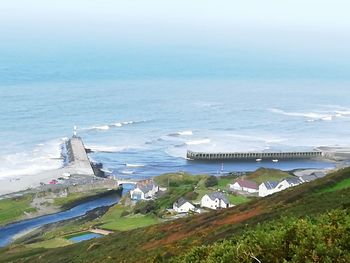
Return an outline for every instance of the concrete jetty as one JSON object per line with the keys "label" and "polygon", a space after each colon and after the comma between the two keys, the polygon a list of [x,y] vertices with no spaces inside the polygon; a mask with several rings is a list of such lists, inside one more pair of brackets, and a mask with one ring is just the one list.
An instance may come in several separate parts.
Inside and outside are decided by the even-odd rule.
{"label": "concrete jetty", "polygon": [[85,147],[81,138],[77,136],[73,136],[72,138],[67,141],[67,153],[69,162],[70,172],[70,173],[88,175],[94,175],[94,172],[89,159],[87,155]]}
{"label": "concrete jetty", "polygon": [[218,160],[238,161],[241,160],[259,160],[257,159],[265,160],[263,159],[271,160],[278,159],[276,160],[299,159],[304,159],[323,158],[323,152],[318,150],[313,151],[301,152],[244,152],[222,153],[196,152],[192,151],[187,151],[187,158],[191,160],[213,161]]}

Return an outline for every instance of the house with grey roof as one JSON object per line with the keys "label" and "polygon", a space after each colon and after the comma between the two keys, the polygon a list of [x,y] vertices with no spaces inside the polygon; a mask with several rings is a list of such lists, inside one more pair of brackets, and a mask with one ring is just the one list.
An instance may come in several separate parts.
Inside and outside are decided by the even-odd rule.
{"label": "house with grey roof", "polygon": [[276,192],[278,192],[277,185],[278,187],[279,182],[275,181],[268,181],[261,183],[259,186],[259,195],[260,197],[264,197],[272,194]]}
{"label": "house with grey roof", "polygon": [[212,192],[214,193],[209,193],[204,195],[201,200],[201,204],[200,202],[201,207],[209,208],[214,210],[222,208],[227,208],[231,206],[227,198],[224,193],[218,192]]}
{"label": "house with grey roof", "polygon": [[145,200],[154,198],[154,197],[159,191],[159,186],[156,185],[153,181],[154,180],[142,180],[144,181],[139,181],[136,185],[135,189],[134,189],[130,191],[130,195],[132,200]]}
{"label": "house with grey roof", "polygon": [[304,175],[299,177],[301,181],[302,180],[304,182],[310,182],[315,180],[319,178],[315,175],[311,174],[309,175]]}
{"label": "house with grey roof", "polygon": [[262,197],[269,195],[270,195],[277,192],[282,191],[290,187],[292,187],[303,183],[303,182],[300,178],[296,177],[289,177],[279,182],[273,181],[268,181],[263,183],[259,185],[259,196]]}
{"label": "house with grey roof", "polygon": [[287,188],[295,186],[303,183],[304,182],[297,177],[289,177],[291,178],[287,178],[280,182],[279,183],[276,188],[277,188],[278,191],[281,191],[287,189]]}
{"label": "house with grey roof", "polygon": [[173,210],[178,213],[188,213],[190,211],[195,211],[195,206],[190,202],[184,198],[181,197],[180,199],[173,203]]}

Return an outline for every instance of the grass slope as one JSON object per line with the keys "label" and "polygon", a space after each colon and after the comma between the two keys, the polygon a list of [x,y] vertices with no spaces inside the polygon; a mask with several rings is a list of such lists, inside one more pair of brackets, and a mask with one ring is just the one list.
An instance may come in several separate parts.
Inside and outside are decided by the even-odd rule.
{"label": "grass slope", "polygon": [[26,194],[26,195],[9,199],[6,199],[0,200],[0,226],[20,219],[25,213],[34,212],[36,211],[34,207],[33,209],[30,205],[33,199],[33,195],[31,194]]}
{"label": "grass slope", "polygon": [[260,168],[246,177],[246,179],[248,179],[254,181],[259,184],[263,182],[270,181],[280,181],[286,178],[289,178],[293,176],[288,173],[277,169]]}
{"label": "grass slope", "polygon": [[110,208],[108,212],[102,217],[100,221],[104,223],[99,227],[108,230],[124,231],[147,226],[152,225],[158,223],[158,219],[154,216],[148,215],[141,215],[141,214],[126,216],[122,216],[123,211],[125,211],[124,207],[120,205],[117,205],[111,208]]}
{"label": "grass slope", "polygon": [[248,231],[252,231],[259,226],[281,218],[290,217],[298,218],[308,216],[317,216],[333,209],[344,209],[348,211],[350,207],[350,192],[347,188],[343,188],[329,192],[321,192],[325,189],[329,189],[345,182],[350,178],[350,168],[346,168],[318,180],[288,189],[265,198],[257,199],[230,209],[215,211],[191,217],[125,232],[118,233],[100,239],[55,249],[32,249],[17,247],[3,249],[0,253],[0,257],[3,262],[94,262],[154,262],[167,261],[189,251],[194,247],[213,244],[218,241],[241,236]]}

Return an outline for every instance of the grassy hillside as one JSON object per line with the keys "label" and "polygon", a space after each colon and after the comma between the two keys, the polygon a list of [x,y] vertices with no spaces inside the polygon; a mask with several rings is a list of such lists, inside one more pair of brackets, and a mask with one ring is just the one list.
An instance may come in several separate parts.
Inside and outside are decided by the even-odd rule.
{"label": "grassy hillside", "polygon": [[259,184],[263,182],[270,181],[280,181],[286,178],[293,177],[290,174],[281,170],[275,169],[261,168],[248,175],[246,178],[247,179],[254,181]]}
{"label": "grassy hillside", "polygon": [[[306,226],[310,222],[316,222],[320,225],[325,225],[322,220],[326,220],[327,212],[336,209],[341,209],[333,212],[342,214],[348,232],[349,226],[347,225],[350,205],[350,194],[348,180],[350,176],[350,168],[346,168],[321,179],[289,189],[261,199],[257,199],[230,209],[215,211],[196,216],[115,234],[99,239],[55,249],[33,249],[15,246],[0,250],[0,257],[3,262],[9,261],[14,262],[159,262],[173,260],[181,260],[181,255],[186,254],[190,256],[193,251],[200,248],[204,245],[204,252],[206,247],[211,245],[216,246],[216,250],[220,255],[220,245],[216,241],[235,242],[232,246],[240,242],[244,245],[244,237],[249,233],[259,233],[268,229],[275,230],[276,238],[286,232],[279,232],[277,226],[285,224],[287,229],[299,222],[300,218],[304,218]],[[339,236],[339,243],[348,237]],[[329,253],[328,249],[323,249],[324,253]],[[244,261],[230,261],[221,262],[244,262]],[[305,248],[310,252],[312,248]],[[313,235],[312,228],[309,233]]]}

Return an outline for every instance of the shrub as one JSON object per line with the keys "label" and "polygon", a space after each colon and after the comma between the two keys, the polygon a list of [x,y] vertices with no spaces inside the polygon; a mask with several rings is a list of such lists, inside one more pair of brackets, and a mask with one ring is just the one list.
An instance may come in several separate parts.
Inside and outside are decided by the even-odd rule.
{"label": "shrub", "polygon": [[205,186],[208,187],[212,187],[217,185],[218,184],[218,180],[216,176],[211,176],[207,178],[205,182]]}
{"label": "shrub", "polygon": [[134,208],[134,212],[135,214],[139,213],[142,214],[146,214],[156,212],[157,208],[157,205],[155,201],[154,200],[151,200],[147,201],[141,201],[136,204]]}

